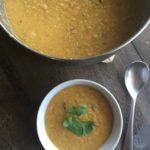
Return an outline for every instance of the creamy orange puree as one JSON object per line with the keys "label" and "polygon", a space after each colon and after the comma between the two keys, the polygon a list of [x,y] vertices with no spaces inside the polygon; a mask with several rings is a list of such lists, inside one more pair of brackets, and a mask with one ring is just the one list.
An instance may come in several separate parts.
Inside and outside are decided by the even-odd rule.
{"label": "creamy orange puree", "polygon": [[[91,87],[80,85],[76,86],[73,86],[65,89],[61,91],[53,97],[52,101],[49,104],[46,113],[45,121],[47,133],[52,142],[61,150],[97,150],[106,140],[109,136],[112,130],[113,124],[113,115],[112,110],[107,100],[100,92],[95,89]],[[95,125],[94,128],[91,133],[90,133],[86,136],[78,136],[73,133],[67,129],[63,127],[63,122],[66,116],[66,109],[64,108],[68,108],[72,106],[80,105],[81,104],[86,104],[88,107],[88,111],[87,113],[80,116],[80,119],[85,120],[90,120],[94,121]]]}
{"label": "creamy orange puree", "polygon": [[20,39],[30,47],[42,53],[52,56],[64,58],[77,58],[91,56],[104,53],[113,48],[117,46],[126,40],[134,32],[137,20],[139,13],[139,8],[137,0],[4,0],[5,5],[8,18],[13,30]]}

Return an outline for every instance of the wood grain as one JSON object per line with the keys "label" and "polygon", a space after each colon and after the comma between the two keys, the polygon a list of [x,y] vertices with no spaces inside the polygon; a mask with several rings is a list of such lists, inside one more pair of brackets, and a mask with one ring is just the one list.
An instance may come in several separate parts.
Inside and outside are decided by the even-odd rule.
{"label": "wood grain", "polygon": [[138,53],[141,58],[142,59],[146,61],[149,65],[150,67],[150,26],[148,26],[148,28],[134,41],[133,44],[136,49]]}
{"label": "wood grain", "polygon": [[[32,53],[18,44],[8,37],[8,35],[2,30],[0,30],[0,89],[3,89],[3,92],[0,92],[0,98],[2,102],[2,105],[0,105],[0,150],[13,150],[21,150],[19,149],[28,150],[38,150],[43,149],[40,144],[37,137],[35,124],[37,109],[46,93],[50,90],[56,85],[64,81],[72,79],[80,78],[89,79],[97,82],[103,85],[111,91],[117,99],[121,107],[123,113],[124,119],[124,129],[123,136],[126,127],[129,114],[130,102],[130,98],[125,88],[123,78],[125,68],[133,61],[143,59],[149,62],[149,58],[141,54],[140,46],[136,46],[136,40],[133,44],[135,45],[130,44],[118,52],[113,63],[107,64],[100,63],[88,65],[76,66],[69,64],[56,62]],[[148,117],[149,112],[148,108],[150,104],[149,99],[150,96],[148,90],[150,86],[149,82],[144,91],[140,94],[139,99],[137,104],[135,126],[135,140],[134,144],[135,150],[139,150],[139,146],[138,143],[144,143],[143,139],[149,140],[148,135],[144,133],[150,130],[149,126],[150,124]],[[122,139],[116,149],[117,150],[121,150]],[[149,146],[150,148],[150,145],[145,144],[143,150]],[[142,99],[146,99],[143,104]],[[146,124],[142,123],[146,120]],[[144,130],[146,126],[147,130]]]}
{"label": "wood grain", "polygon": [[39,150],[42,149],[42,148],[38,141],[37,136],[35,129],[35,116],[36,114],[35,109],[33,109],[32,105],[27,98],[17,87],[13,87],[11,83],[8,79],[6,74],[4,72],[0,64],[0,150],[18,150],[22,149],[23,150],[28,149],[32,150],[35,149]]}

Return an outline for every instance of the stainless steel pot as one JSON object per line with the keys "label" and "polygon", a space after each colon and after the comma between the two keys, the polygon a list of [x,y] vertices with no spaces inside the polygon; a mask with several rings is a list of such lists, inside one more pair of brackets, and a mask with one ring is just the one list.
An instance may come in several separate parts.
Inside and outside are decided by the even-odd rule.
{"label": "stainless steel pot", "polygon": [[39,52],[31,48],[21,41],[20,40],[15,34],[12,30],[8,21],[7,18],[4,6],[4,4],[3,0],[0,0],[0,24],[3,28],[10,36],[12,38],[22,45],[23,46],[35,53],[45,56],[51,59],[62,61],[69,62],[75,62],[79,63],[88,62],[88,63],[93,62],[97,62],[102,61],[106,59],[114,54],[122,48],[128,44],[136,38],[140,33],[144,31],[144,30],[148,25],[150,22],[150,0],[140,0],[142,12],[140,16],[139,17],[139,24],[137,24],[136,28],[135,26],[136,32],[134,32],[130,38],[122,44],[115,48],[101,55],[98,55],[90,57],[78,59],[74,59],[70,58],[70,59],[52,57],[45,54]]}

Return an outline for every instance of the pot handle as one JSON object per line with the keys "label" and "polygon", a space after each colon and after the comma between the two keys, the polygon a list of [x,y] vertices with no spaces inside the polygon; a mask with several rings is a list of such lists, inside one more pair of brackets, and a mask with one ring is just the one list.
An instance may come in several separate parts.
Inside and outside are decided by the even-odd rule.
{"label": "pot handle", "polygon": [[101,62],[104,63],[109,63],[113,62],[113,61],[115,57],[115,55],[113,55],[103,61]]}

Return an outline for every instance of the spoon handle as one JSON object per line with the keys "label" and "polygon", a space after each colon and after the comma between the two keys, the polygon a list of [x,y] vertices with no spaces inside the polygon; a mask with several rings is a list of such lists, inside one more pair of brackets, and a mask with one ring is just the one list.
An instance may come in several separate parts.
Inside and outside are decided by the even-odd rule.
{"label": "spoon handle", "polygon": [[133,150],[133,133],[134,119],[135,105],[135,100],[132,100],[131,107],[131,109],[129,121],[126,133],[124,142],[123,146],[123,150]]}

